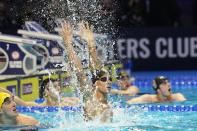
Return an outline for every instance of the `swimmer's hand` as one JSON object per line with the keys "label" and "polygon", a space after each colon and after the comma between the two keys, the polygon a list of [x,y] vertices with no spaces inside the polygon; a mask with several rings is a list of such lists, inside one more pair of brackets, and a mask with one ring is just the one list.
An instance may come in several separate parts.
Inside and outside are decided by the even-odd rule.
{"label": "swimmer's hand", "polygon": [[88,46],[91,47],[96,46],[94,44],[94,40],[93,27],[88,24],[90,23],[82,21],[79,25],[80,32],[79,33],[80,37],[88,42]]}
{"label": "swimmer's hand", "polygon": [[73,33],[73,28],[70,23],[65,21],[66,22],[62,23],[62,36],[65,42],[64,42],[67,47],[68,45],[68,44],[72,43]]}
{"label": "swimmer's hand", "polygon": [[60,98],[60,94],[57,90],[57,88],[56,90],[53,86],[49,86],[49,92],[52,97],[53,98],[58,100],[59,102],[60,100],[59,101]]}

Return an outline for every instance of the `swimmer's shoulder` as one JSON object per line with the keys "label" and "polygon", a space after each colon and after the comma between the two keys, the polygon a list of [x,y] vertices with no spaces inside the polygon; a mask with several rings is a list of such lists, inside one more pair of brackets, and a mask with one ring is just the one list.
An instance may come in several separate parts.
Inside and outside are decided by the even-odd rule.
{"label": "swimmer's shoulder", "polygon": [[182,93],[176,93],[174,94],[173,95],[173,99],[176,101],[185,101],[186,99]]}
{"label": "swimmer's shoulder", "polygon": [[128,89],[129,92],[130,90],[133,94],[137,95],[136,94],[140,92],[139,88],[137,86],[131,85]]}
{"label": "swimmer's shoulder", "polygon": [[154,94],[146,94],[142,95],[144,101],[148,102],[146,103],[152,102],[156,102],[157,100],[157,96]]}
{"label": "swimmer's shoulder", "polygon": [[132,104],[145,103],[149,103],[154,101],[155,97],[155,95],[147,94],[145,94],[138,97],[130,99],[132,100],[127,101],[128,104]]}
{"label": "swimmer's shoulder", "polygon": [[41,123],[39,121],[34,118],[33,117],[22,114],[20,114],[17,116],[17,120],[18,122],[16,123],[23,125],[38,125]]}

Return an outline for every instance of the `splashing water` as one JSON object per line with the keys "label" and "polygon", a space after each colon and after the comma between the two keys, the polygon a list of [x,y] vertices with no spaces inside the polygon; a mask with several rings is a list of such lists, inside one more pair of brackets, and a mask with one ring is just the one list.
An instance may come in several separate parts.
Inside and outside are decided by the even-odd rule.
{"label": "splashing water", "polygon": [[[49,81],[49,90],[54,96],[55,94],[55,97],[57,98],[59,105],[61,101],[61,98],[60,93],[56,90],[52,81]],[[49,71],[51,70],[46,70],[46,71],[48,74],[49,79],[51,79],[51,76],[53,72]]]}
{"label": "splashing water", "polygon": [[35,2],[29,0],[29,1],[26,2],[24,14],[24,21],[29,20],[33,20],[37,21],[46,27],[47,27],[48,30],[52,31],[56,25],[55,21],[60,18],[65,19],[69,21],[74,25],[76,25],[82,20],[84,20],[90,22],[95,27],[96,31],[97,32],[101,33],[106,32],[113,33],[115,29],[116,20],[114,10],[118,8],[118,3],[117,5],[116,1],[111,4],[112,6],[110,11],[104,8],[103,4],[103,0],[42,0]]}
{"label": "splashing water", "polygon": [[[48,25],[48,28],[51,32],[55,25],[55,20],[59,18],[62,18],[67,20],[75,26],[82,20],[88,21],[90,24],[94,26],[94,32],[101,33],[109,33],[113,34],[114,28],[113,22],[115,20],[112,14],[112,13],[105,14],[103,10],[102,4],[101,0],[54,0],[50,1],[46,0],[41,0],[41,1],[33,3],[32,1],[33,7],[31,11],[33,12],[32,17],[34,17],[38,22],[45,23],[47,23],[42,25]],[[68,64],[66,60],[66,62],[62,64],[64,65],[64,69],[62,70],[65,70],[69,72],[72,70],[72,74],[71,73],[72,79],[70,84],[78,90],[79,84],[77,81],[77,77],[73,74],[76,74],[76,69],[72,67],[72,63]],[[60,128],[67,127],[75,129],[77,125],[72,123],[76,123],[79,119],[80,122],[83,121],[83,111],[82,111],[79,118],[71,120],[72,124],[69,124],[71,123],[67,121],[73,118],[66,117],[63,122],[59,122]],[[77,126],[80,130],[83,127],[93,127],[97,125],[102,126],[98,120],[96,120],[92,122],[85,123],[85,125],[80,124]],[[49,83],[53,86],[51,86],[51,90],[58,98],[59,103],[60,101],[60,96],[55,89],[52,83]],[[106,48],[106,52],[108,44],[107,43],[103,43],[101,47],[101,49],[102,49]],[[57,117],[64,113],[60,111],[57,113]],[[82,100],[83,93],[80,93],[79,98],[80,96],[80,100]],[[79,53],[78,54],[82,58],[84,58],[83,54]],[[51,77],[51,73],[48,69],[49,78]],[[98,45],[102,43],[102,41],[97,43]],[[82,52],[86,49],[78,51]],[[89,76],[89,80],[91,79]],[[83,105],[82,101],[81,102]]]}

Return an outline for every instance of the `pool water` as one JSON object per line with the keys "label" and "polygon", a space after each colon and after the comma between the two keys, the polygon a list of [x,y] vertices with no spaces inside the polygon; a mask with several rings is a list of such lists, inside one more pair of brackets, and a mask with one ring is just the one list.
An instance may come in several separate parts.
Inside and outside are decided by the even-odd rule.
{"label": "pool water", "polygon": [[110,102],[113,107],[113,119],[112,123],[108,123],[102,124],[97,120],[90,122],[83,122],[83,111],[79,109],[66,111],[61,109],[53,111],[45,111],[47,112],[39,111],[33,111],[35,112],[27,111],[21,111],[24,113],[32,116],[39,120],[41,123],[46,125],[45,127],[39,128],[39,130],[48,131],[52,130],[59,131],[79,131],[83,130],[94,131],[128,131],[132,130],[137,131],[181,131],[185,130],[192,131],[196,131],[197,129],[197,72],[152,72],[150,73],[144,72],[133,73],[136,79],[135,85],[137,85],[142,93],[154,93],[151,86],[152,80],[157,75],[161,74],[169,77],[171,81],[172,90],[174,93],[178,92],[183,93],[187,100],[188,101],[182,102],[164,103],[148,104],[134,105],[128,106],[125,101],[133,98],[129,96],[120,96],[114,95],[109,97]]}

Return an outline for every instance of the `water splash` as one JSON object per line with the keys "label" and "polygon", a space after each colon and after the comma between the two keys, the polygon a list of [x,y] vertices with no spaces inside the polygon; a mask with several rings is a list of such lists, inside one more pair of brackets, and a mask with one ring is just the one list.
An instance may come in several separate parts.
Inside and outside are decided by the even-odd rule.
{"label": "water splash", "polygon": [[114,2],[112,3],[114,6],[112,11],[107,11],[104,7],[102,0],[49,0],[42,0],[35,2],[30,0],[28,1],[27,1],[24,8],[25,8],[25,13],[23,13],[24,17],[24,21],[29,20],[33,20],[37,21],[46,27],[47,27],[48,30],[53,31],[54,27],[55,27],[56,23],[55,24],[56,19],[61,18],[65,19],[76,25],[82,20],[88,21],[93,25],[94,25],[96,32],[102,33],[104,32],[108,32],[112,33],[114,32],[116,20],[114,10],[118,8],[118,5]]}
{"label": "water splash", "polygon": [[[41,1],[34,3],[32,1],[34,8],[29,11],[33,11],[32,17],[36,18],[35,20],[42,23],[47,23],[42,25],[48,25],[48,28],[51,32],[55,25],[55,20],[59,18],[61,18],[65,19],[69,21],[74,25],[77,26],[78,23],[82,20],[88,21],[90,24],[94,26],[94,32],[101,33],[109,33],[109,31],[112,35],[114,31],[114,24],[113,26],[114,18],[113,16],[110,12],[108,15],[104,14],[102,4],[103,3],[99,0],[77,0],[79,1],[73,0],[55,0],[49,1],[45,0],[41,0]],[[76,129],[77,126],[80,129],[84,126],[80,124],[76,126],[76,120],[82,120],[79,122],[83,121],[83,110],[77,118],[72,116],[72,115],[69,115],[64,118],[63,117],[63,122],[59,122],[57,119],[57,121],[61,129],[62,128]],[[70,83],[76,90],[78,90],[79,84],[77,80],[76,72],[76,68],[74,66],[73,68],[73,63],[68,63],[68,60],[63,61],[64,68],[62,69],[68,72],[72,72],[71,77],[72,75],[72,79]],[[97,125],[102,128],[103,124],[98,124],[100,120],[95,120],[95,121],[87,123],[83,122],[85,126],[83,127],[94,128],[96,124]],[[106,52],[109,44],[110,43],[105,43],[107,42],[103,40],[99,41],[99,39],[96,44],[101,45],[101,49],[105,49],[106,47]],[[64,113],[60,111],[56,114],[58,118]],[[80,100],[82,100],[83,94],[79,93]],[[79,52],[78,54],[81,58],[85,58]],[[121,117],[121,121],[115,126],[119,126],[120,123],[123,122]],[[51,73],[48,69],[49,78],[51,77]],[[87,48],[86,46],[86,49],[78,51],[80,52],[84,52]],[[107,59],[105,58],[107,54],[108,53],[104,54],[104,59]],[[59,97],[58,96],[58,101],[60,101]],[[91,80],[90,76],[88,80]],[[72,114],[72,112],[69,112],[69,114]],[[108,124],[104,125],[108,127]],[[66,59],[66,55],[65,54],[65,59]],[[53,91],[56,95],[55,91]]]}

